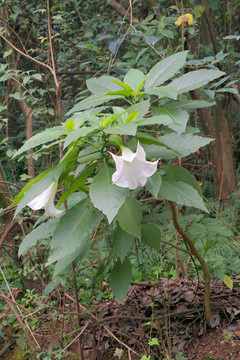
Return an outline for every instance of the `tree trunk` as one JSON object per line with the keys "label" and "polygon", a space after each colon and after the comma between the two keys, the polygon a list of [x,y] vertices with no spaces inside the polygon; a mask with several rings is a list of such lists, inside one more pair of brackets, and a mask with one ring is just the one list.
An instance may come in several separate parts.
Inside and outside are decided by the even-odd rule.
{"label": "tree trunk", "polygon": [[[213,116],[210,116],[209,110],[203,108],[198,110],[204,128],[206,133],[215,139],[210,145],[212,160],[213,164],[214,182],[216,194],[219,201],[228,202],[230,194],[235,190],[235,170],[233,157],[232,138],[231,129],[220,101],[216,99],[216,105],[213,109]],[[196,100],[200,100],[202,99],[198,91],[194,90],[192,93],[192,97]]]}
{"label": "tree trunk", "polygon": [[[227,202],[231,194],[235,189],[235,168],[233,152],[232,138],[232,134],[230,122],[224,110],[224,99],[220,100],[216,97],[216,106],[209,110],[203,109],[199,109],[198,112],[201,118],[205,133],[215,139],[210,146],[213,165],[214,181],[216,195],[219,201]],[[209,9],[207,0],[202,0],[201,2],[204,9],[204,16],[200,31],[202,43],[207,44],[212,44],[214,53],[217,54],[217,47],[218,47],[216,34],[212,20],[211,9]],[[201,99],[200,93],[195,90],[191,94],[194,99]]]}
{"label": "tree trunk", "polygon": [[[33,112],[31,107],[29,107],[25,99],[22,98],[23,92],[21,84],[16,80],[14,80],[14,83],[15,91],[19,93],[20,97],[19,103],[21,110],[22,111],[26,121],[26,140],[30,139],[33,135],[33,116],[32,114]],[[27,158],[28,175],[32,178],[36,177],[35,176],[34,159],[31,156]],[[8,58],[9,68],[15,70],[17,70],[17,62],[13,51]],[[7,9],[1,9],[0,13],[3,21],[3,25],[7,23],[8,16]],[[32,148],[27,151],[27,155],[31,155],[34,151]],[[10,45],[6,43],[6,50],[10,50],[11,49]],[[6,34],[8,33],[6,30]]]}

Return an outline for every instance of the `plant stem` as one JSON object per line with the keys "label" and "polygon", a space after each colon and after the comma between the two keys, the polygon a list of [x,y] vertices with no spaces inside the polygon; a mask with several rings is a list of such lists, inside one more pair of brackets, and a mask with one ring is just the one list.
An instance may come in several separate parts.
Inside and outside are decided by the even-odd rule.
{"label": "plant stem", "polygon": [[210,297],[210,275],[205,261],[201,254],[198,252],[194,245],[192,241],[184,231],[179,224],[177,220],[177,216],[175,206],[172,201],[168,201],[171,209],[174,227],[182,237],[185,243],[189,248],[192,255],[196,257],[200,264],[203,272],[204,280],[204,301],[205,313],[206,321],[209,326],[210,323],[211,314]]}

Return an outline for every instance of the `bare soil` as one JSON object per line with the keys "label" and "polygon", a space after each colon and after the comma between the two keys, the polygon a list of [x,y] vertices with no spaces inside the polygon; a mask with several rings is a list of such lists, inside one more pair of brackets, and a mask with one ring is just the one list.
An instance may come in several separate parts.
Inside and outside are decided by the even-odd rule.
{"label": "bare soil", "polygon": [[[35,314],[39,321],[39,325],[33,332],[40,345],[42,351],[52,351],[54,344],[58,343],[63,350],[72,340],[72,345],[66,348],[67,353],[66,360],[79,359],[77,341],[79,337],[82,346],[83,360],[106,360],[110,359],[133,360],[140,360],[143,355],[151,356],[151,360],[176,359],[181,360],[240,360],[240,293],[239,278],[235,277],[232,291],[220,279],[214,279],[211,283],[211,302],[212,314],[210,327],[206,325],[203,305],[204,293],[203,283],[186,279],[171,280],[165,279],[155,282],[133,283],[123,305],[115,299],[106,299],[99,303],[95,301],[91,311],[80,304],[81,322],[80,330],[76,328],[76,313],[74,300],[71,294],[64,295],[64,300],[60,298],[57,312],[50,308]],[[13,344],[1,358],[6,359],[26,360],[29,358],[19,356],[19,347]],[[0,346],[0,351],[6,344],[7,339]],[[66,316],[63,322],[63,312]]]}

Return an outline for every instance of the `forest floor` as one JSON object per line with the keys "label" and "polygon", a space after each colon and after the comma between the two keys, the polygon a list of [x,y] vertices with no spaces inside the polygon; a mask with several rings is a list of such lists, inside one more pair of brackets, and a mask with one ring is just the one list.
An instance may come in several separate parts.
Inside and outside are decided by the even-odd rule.
{"label": "forest floor", "polygon": [[[205,321],[203,304],[204,294],[203,283],[186,279],[171,280],[165,279],[153,282],[132,283],[133,287],[129,291],[123,305],[115,299],[106,299],[100,302],[95,301],[91,310],[80,305],[81,319],[81,342],[84,360],[140,360],[145,353],[146,359],[157,360],[169,359],[188,360],[240,360],[240,293],[239,278],[235,278],[232,291],[220,279],[214,279],[211,283],[211,305],[212,311],[211,324],[207,329]],[[42,350],[47,351],[53,350],[53,343],[62,343],[59,334],[72,334],[73,344],[66,349],[68,360],[77,359],[72,355],[77,353],[77,348],[75,335],[79,333],[75,326],[76,318],[72,315],[72,320],[64,322],[59,320],[51,321],[51,315],[45,314],[34,334],[38,340]],[[61,311],[70,314],[74,314],[74,300],[69,294]],[[29,359],[14,356],[15,346],[2,357],[9,360]],[[111,290],[106,283],[105,294]],[[146,357],[151,354],[151,358]]]}

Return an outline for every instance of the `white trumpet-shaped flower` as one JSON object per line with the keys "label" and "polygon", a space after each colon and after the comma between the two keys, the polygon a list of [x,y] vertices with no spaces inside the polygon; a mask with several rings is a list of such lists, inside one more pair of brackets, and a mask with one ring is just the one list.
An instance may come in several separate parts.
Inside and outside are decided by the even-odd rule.
{"label": "white trumpet-shaped flower", "polygon": [[58,217],[64,212],[57,209],[54,204],[54,200],[57,189],[57,182],[55,181],[45,190],[38,196],[33,199],[32,201],[27,204],[32,210],[38,210],[42,208],[46,209],[45,210],[45,213],[47,217]]}
{"label": "white trumpet-shaped flower", "polygon": [[122,147],[122,156],[118,156],[110,152],[115,162],[116,166],[116,172],[113,174],[112,179],[113,183],[116,185],[124,188],[135,189],[139,186],[143,186],[147,183],[147,178],[151,176],[155,173],[157,169],[158,161],[152,162],[146,161],[146,154],[142,146],[138,143],[137,150],[135,154],[129,148]]}

